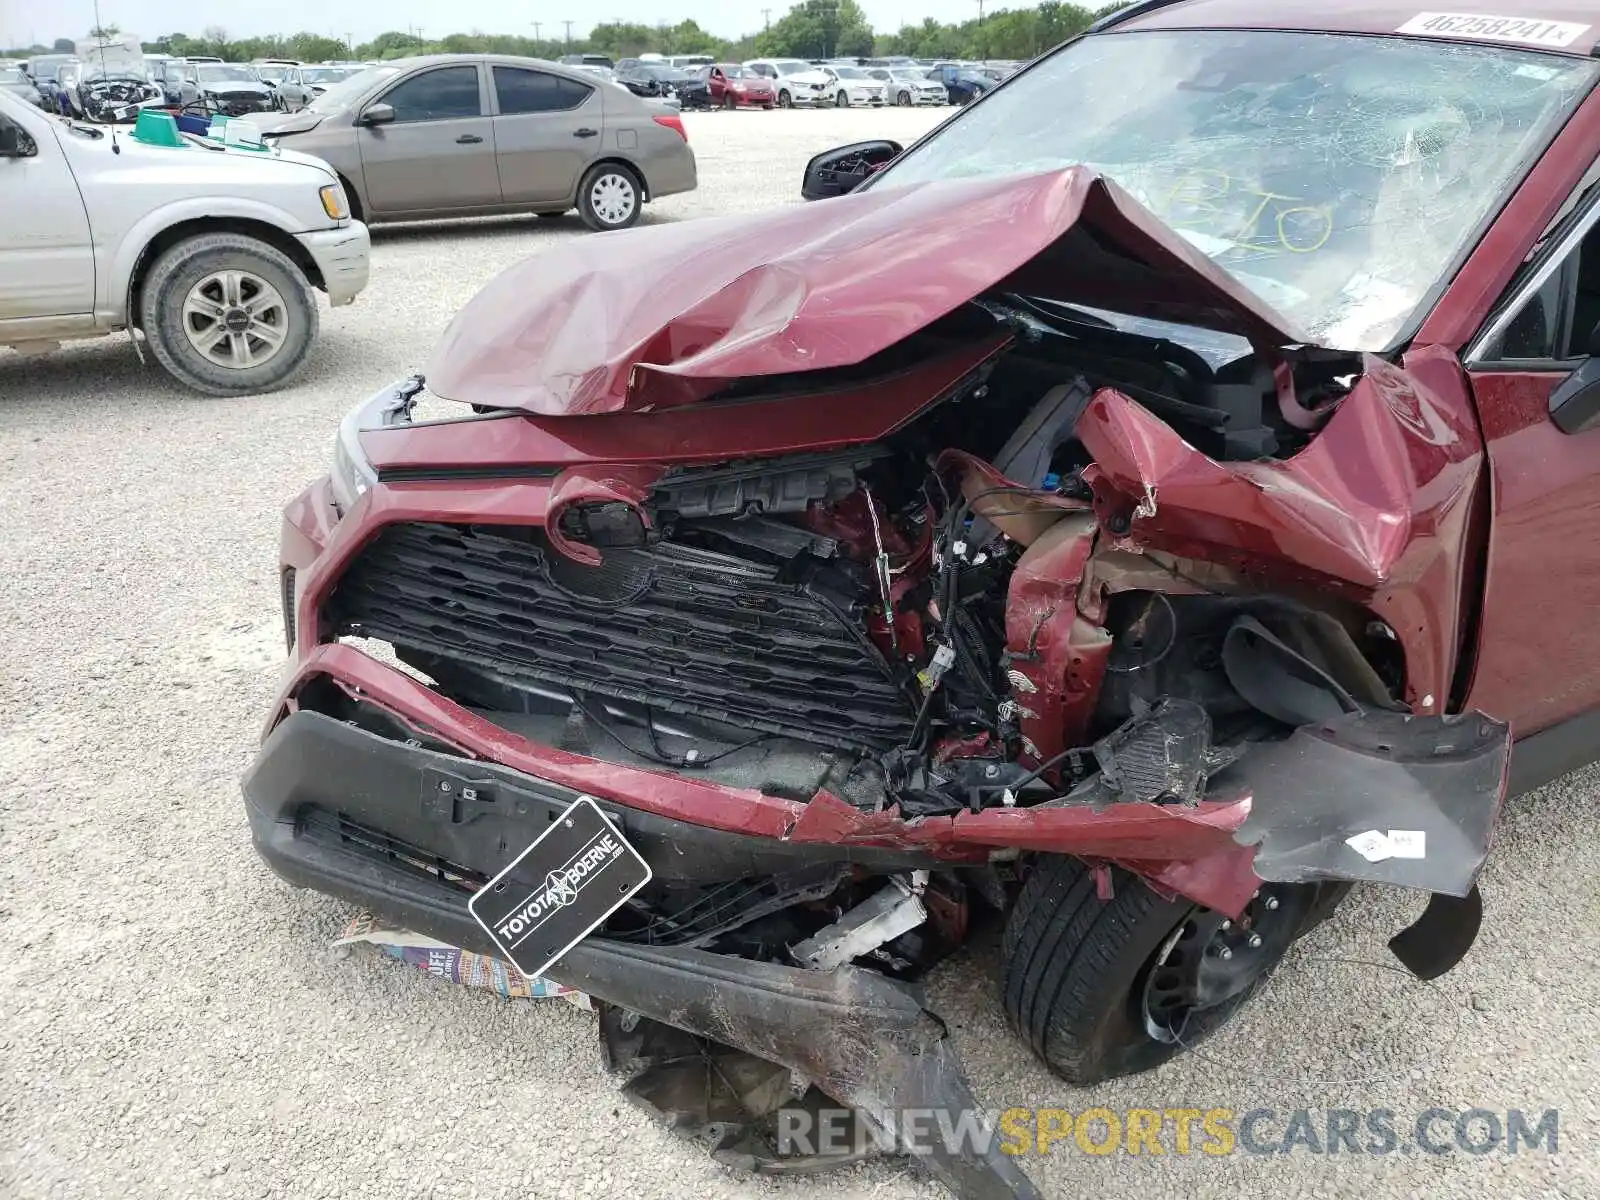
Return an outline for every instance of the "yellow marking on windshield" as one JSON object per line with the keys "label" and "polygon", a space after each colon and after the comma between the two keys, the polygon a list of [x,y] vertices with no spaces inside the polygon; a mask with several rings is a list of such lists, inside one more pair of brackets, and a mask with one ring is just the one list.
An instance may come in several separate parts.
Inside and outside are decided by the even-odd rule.
{"label": "yellow marking on windshield", "polygon": [[[1304,204],[1303,198],[1235,184],[1228,172],[1197,168],[1180,176],[1164,201],[1156,209],[1157,215],[1173,224],[1229,242],[1237,249],[1256,252],[1316,253],[1330,240],[1333,232],[1332,212],[1328,207]],[[1238,210],[1240,200],[1258,202],[1241,221]]]}

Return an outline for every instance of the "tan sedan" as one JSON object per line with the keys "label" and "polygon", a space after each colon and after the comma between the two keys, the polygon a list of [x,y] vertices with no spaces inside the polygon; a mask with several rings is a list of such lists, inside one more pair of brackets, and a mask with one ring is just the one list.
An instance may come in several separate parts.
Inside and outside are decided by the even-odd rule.
{"label": "tan sedan", "polygon": [[593,230],[632,226],[646,201],[696,187],[696,162],[677,111],[576,69],[533,59],[491,55],[441,55],[400,60],[371,67],[334,86],[298,113],[251,116],[268,138],[327,161],[341,176],[358,218],[369,223],[526,211],[555,216],[575,208]]}

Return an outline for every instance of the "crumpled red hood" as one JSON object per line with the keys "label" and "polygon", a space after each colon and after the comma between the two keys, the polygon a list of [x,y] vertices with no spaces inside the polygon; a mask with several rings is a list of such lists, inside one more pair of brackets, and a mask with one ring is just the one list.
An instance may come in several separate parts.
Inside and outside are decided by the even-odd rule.
{"label": "crumpled red hood", "polygon": [[704,399],[734,380],[859,364],[997,285],[1035,295],[1242,334],[1263,349],[1304,342],[1288,322],[1114,184],[1085,167],[1035,175],[873,188],[836,199],[743,216],[695,220],[573,239],[505,270],[457,314],[425,370],[431,391],[450,400],[555,415],[659,408]]}

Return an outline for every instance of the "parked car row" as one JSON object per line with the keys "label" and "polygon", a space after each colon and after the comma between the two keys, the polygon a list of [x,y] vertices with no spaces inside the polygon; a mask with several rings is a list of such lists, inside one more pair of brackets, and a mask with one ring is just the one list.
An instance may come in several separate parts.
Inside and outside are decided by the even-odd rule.
{"label": "parked car row", "polygon": [[978,68],[963,64],[922,65],[909,62],[860,66],[844,62],[813,63],[800,59],[758,59],[742,64],[745,70],[772,80],[778,107],[876,105],[891,104],[899,106],[965,104],[997,86],[997,80]]}
{"label": "parked car row", "polygon": [[231,116],[263,111],[299,111],[331,87],[370,65],[361,63],[304,64],[290,60],[266,60],[250,63],[229,63],[219,59],[142,54],[136,37],[129,35],[114,43],[79,43],[73,55],[43,55],[15,65],[0,65],[0,84],[51,111],[95,121],[133,120],[136,107],[157,106]]}
{"label": "parked car row", "polygon": [[614,60],[603,54],[567,55],[562,62],[618,84],[637,95],[676,103],[685,108],[903,106],[965,104],[989,91],[1017,68],[1017,64],[990,64],[917,62],[910,59],[812,61],[798,58],[771,58],[721,64],[706,56],[644,56]]}
{"label": "parked car row", "polygon": [[[187,117],[200,108],[253,131],[253,149],[183,133],[167,116],[165,142],[137,132],[115,137],[14,87],[0,87],[0,254],[0,345],[45,350],[64,340],[133,329],[159,365],[188,386],[219,396],[260,392],[282,385],[302,366],[318,326],[314,289],[336,305],[351,302],[368,281],[368,222],[524,212],[553,217],[575,210],[591,230],[618,230],[637,222],[644,203],[697,186],[697,167],[676,109],[602,82],[578,68],[511,56],[444,55],[392,61],[360,70],[293,112],[274,111],[260,99],[266,86],[250,68],[218,62],[157,64],[159,79],[176,68],[198,98],[175,110]],[[164,95],[148,99],[148,107],[168,108]],[[66,56],[55,70],[76,65],[84,61]]]}
{"label": "parked car row", "polygon": [[[908,59],[816,62],[799,59],[760,59],[742,63],[718,63],[703,55],[672,56],[648,55],[615,61],[601,54],[566,55],[560,64],[616,85],[638,96],[689,109],[964,104],[989,91],[1003,74],[998,68],[959,63],[923,64]],[[41,56],[0,77],[0,85],[34,89],[41,107],[91,120],[132,120],[138,106],[158,105],[228,117],[268,111],[293,113],[307,107],[326,91],[376,63],[305,63],[284,59],[266,59],[247,64],[192,57],[182,58],[139,54],[137,40],[130,36],[109,77],[90,54]],[[95,84],[96,100],[86,103],[83,92]]]}

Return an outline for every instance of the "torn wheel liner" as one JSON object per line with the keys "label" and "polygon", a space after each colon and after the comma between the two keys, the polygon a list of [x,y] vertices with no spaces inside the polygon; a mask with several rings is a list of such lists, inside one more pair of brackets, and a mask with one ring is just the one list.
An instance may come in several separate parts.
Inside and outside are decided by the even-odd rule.
{"label": "torn wheel liner", "polygon": [[1299,729],[1284,742],[1256,746],[1236,770],[1256,797],[1249,816],[1235,835],[1243,843],[1258,846],[1253,868],[1262,879],[1284,882],[1331,880],[1380,883],[1459,897],[1469,894],[1486,857],[1504,789],[1511,748],[1508,726],[1478,714],[1438,718],[1376,712],[1346,716]]}

